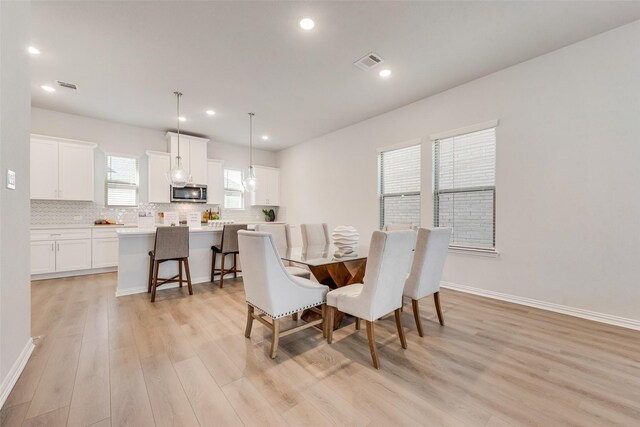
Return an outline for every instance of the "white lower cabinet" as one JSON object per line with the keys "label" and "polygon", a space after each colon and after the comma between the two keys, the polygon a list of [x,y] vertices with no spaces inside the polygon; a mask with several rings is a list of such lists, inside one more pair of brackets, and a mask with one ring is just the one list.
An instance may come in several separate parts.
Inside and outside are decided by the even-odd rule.
{"label": "white lower cabinet", "polygon": [[45,241],[39,241],[31,242],[31,274],[41,274],[56,272],[56,252],[55,241],[51,240],[49,241],[43,240]]}
{"label": "white lower cabinet", "polygon": [[56,272],[91,269],[92,264],[91,243],[91,239],[81,239],[77,240],[66,240],[56,241]]}
{"label": "white lower cabinet", "polygon": [[92,242],[92,268],[97,268],[114,267],[118,265],[118,237],[113,237],[111,238],[94,238]]}

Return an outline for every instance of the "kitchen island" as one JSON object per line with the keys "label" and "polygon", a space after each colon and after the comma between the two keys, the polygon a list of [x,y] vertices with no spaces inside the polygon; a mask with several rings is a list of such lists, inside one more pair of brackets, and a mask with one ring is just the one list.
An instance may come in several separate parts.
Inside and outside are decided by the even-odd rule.
{"label": "kitchen island", "polygon": [[[119,246],[118,275],[116,296],[120,296],[148,292],[149,251],[154,250],[155,228],[127,228],[118,230]],[[211,264],[212,255],[211,246],[219,243],[223,232],[221,227],[205,227],[199,228],[191,228],[189,238],[189,263],[191,276],[193,284],[201,283],[210,281]],[[178,274],[177,262],[167,262],[160,265],[159,277],[170,277]],[[177,287],[178,283],[171,283],[158,288],[158,293],[167,288]]]}

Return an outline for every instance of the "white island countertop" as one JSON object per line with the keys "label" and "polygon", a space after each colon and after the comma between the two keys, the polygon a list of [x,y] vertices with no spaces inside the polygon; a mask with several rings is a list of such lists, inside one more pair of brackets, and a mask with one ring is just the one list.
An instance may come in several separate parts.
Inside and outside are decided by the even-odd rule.
{"label": "white island countertop", "polygon": [[[157,228],[141,228],[136,227],[132,228],[124,228],[117,230],[118,237],[123,237],[141,235],[148,235],[155,234]],[[218,232],[222,232],[223,228],[221,227],[205,227],[207,226],[199,228],[189,228],[189,233],[199,233]]]}
{"label": "white island countertop", "polygon": [[108,229],[117,228],[129,228],[138,227],[134,224],[111,224],[107,225],[85,224],[51,224],[47,225],[30,225],[31,230],[54,229],[80,229],[93,228],[97,229],[104,228]]}

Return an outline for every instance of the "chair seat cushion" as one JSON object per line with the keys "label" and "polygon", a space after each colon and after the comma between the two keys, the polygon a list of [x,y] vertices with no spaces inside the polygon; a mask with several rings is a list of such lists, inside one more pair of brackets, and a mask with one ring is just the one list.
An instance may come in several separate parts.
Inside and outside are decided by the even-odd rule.
{"label": "chair seat cushion", "polygon": [[[335,307],[342,311],[346,311],[340,306],[344,306],[347,301],[351,300],[360,295],[364,287],[364,284],[352,284],[354,285],[349,285],[338,288],[327,293],[327,305]],[[355,315],[357,313],[349,313]]]}
{"label": "chair seat cushion", "polygon": [[289,274],[294,275],[292,276],[302,277],[308,279],[310,279],[310,271],[300,267],[294,266],[286,266],[285,268]]}

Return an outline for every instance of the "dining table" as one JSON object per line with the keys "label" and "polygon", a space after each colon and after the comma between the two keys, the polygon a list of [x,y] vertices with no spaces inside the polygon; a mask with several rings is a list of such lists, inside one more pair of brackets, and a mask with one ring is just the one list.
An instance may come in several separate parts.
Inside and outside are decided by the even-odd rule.
{"label": "dining table", "polygon": [[[363,283],[369,248],[361,245],[353,247],[349,253],[345,253],[344,249],[339,248],[332,244],[319,246],[291,247],[280,255],[283,260],[294,264],[305,265],[311,272],[318,282],[333,289],[358,283]],[[300,318],[306,321],[311,321],[317,319],[319,314],[311,310],[305,310]],[[344,317],[342,312],[336,311],[334,318],[334,329],[338,329]]]}

